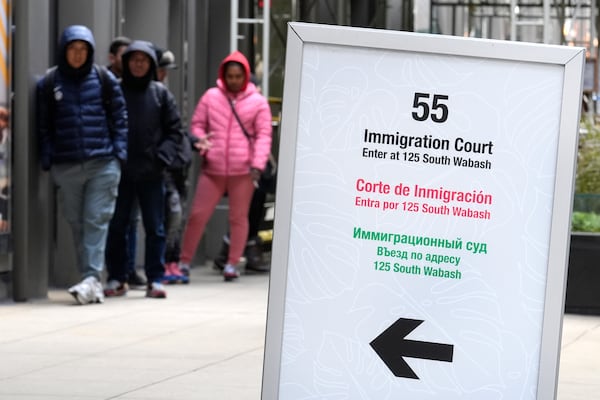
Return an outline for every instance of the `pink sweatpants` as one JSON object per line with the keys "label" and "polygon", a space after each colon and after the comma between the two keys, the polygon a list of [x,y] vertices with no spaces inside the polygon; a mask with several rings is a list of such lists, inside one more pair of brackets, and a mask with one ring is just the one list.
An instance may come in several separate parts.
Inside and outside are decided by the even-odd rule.
{"label": "pink sweatpants", "polygon": [[248,214],[252,196],[254,191],[254,185],[250,174],[238,176],[220,176],[201,174],[198,181],[189,217],[184,232],[180,261],[189,265],[194,256],[207,224],[221,198],[227,192],[229,200],[229,219],[230,241],[228,263],[236,265],[243,254],[247,239],[248,231]]}

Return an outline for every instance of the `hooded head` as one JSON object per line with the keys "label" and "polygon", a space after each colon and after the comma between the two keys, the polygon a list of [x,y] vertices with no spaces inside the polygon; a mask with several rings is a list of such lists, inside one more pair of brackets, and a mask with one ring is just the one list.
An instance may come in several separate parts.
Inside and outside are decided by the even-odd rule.
{"label": "hooded head", "polygon": [[58,69],[64,74],[75,78],[79,78],[87,75],[91,70],[93,64],[95,45],[93,34],[88,28],[82,25],[73,25],[66,28],[63,32],[59,42],[58,53]]}
{"label": "hooded head", "polygon": [[[250,74],[250,67],[247,59],[240,51],[235,51],[227,56],[221,63],[219,68],[217,84],[224,89],[233,93],[237,93],[246,90],[249,82]],[[241,72],[243,76],[238,76],[237,72]]]}
{"label": "hooded head", "polygon": [[[155,49],[150,42],[137,40],[131,43],[125,51],[122,56],[123,75],[122,82],[124,86],[136,89],[145,89],[151,81],[156,79],[156,73],[157,65]],[[141,70],[144,74],[139,74]]]}

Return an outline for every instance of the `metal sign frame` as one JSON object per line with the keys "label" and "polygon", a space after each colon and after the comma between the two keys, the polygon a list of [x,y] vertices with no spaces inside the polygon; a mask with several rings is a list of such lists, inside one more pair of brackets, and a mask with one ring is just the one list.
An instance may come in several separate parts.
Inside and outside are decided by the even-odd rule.
{"label": "metal sign frame", "polygon": [[538,382],[536,400],[545,400],[555,398],[558,375],[558,370],[570,232],[570,221],[575,170],[585,51],[580,48],[455,37],[303,23],[290,23],[288,32],[285,79],[281,129],[281,139],[274,228],[274,239],[269,294],[262,392],[262,400],[280,399],[280,370],[282,363],[282,345],[285,331],[284,320],[287,288],[289,284],[288,267],[292,223],[295,181],[299,112],[302,97],[301,80],[305,64],[303,47],[307,44],[341,45],[344,49],[362,48],[448,55],[463,57],[558,65],[564,68],[563,95],[560,109],[558,147],[551,216],[551,226],[543,318]]}

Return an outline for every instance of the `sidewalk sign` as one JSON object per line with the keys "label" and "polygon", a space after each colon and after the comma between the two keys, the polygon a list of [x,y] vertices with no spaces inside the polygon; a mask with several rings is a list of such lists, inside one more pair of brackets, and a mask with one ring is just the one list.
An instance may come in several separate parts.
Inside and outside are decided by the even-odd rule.
{"label": "sidewalk sign", "polygon": [[555,399],[566,277],[571,209],[585,53],[581,48],[302,23],[289,23],[271,275],[267,321],[262,399],[409,399],[413,400],[512,399]]}

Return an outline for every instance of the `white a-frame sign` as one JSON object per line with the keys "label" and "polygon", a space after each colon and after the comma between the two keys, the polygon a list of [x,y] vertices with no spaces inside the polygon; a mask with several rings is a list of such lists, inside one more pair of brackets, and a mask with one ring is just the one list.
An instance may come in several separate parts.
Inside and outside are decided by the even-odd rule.
{"label": "white a-frame sign", "polygon": [[262,400],[327,399],[459,400],[470,399],[544,400],[555,399],[568,252],[569,231],[585,49],[301,23],[290,23],[288,34],[275,221],[262,394]]}

